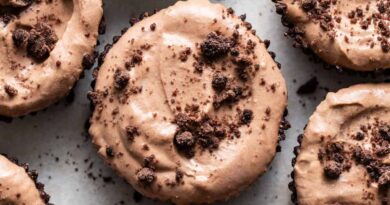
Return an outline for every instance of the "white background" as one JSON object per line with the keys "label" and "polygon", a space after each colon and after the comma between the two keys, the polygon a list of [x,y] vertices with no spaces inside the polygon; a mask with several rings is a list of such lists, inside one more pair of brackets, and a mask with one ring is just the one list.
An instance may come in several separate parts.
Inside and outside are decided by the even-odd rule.
{"label": "white background", "polygon": [[[86,93],[90,89],[91,71],[87,71],[84,78],[79,81],[75,89],[75,99],[71,104],[63,100],[58,104],[33,116],[29,115],[21,119],[16,119],[9,123],[0,122],[0,153],[6,153],[19,159],[24,162],[29,162],[32,168],[37,169],[40,174],[39,180],[46,184],[46,190],[52,197],[51,202],[58,205],[112,205],[124,200],[125,204],[136,204],[133,200],[133,189],[109,169],[97,155],[96,151],[90,141],[86,136],[85,122],[89,116],[89,102],[86,97]],[[319,64],[311,63],[308,58],[300,50],[292,48],[292,41],[283,35],[286,29],[280,24],[280,16],[275,13],[275,9],[271,0],[223,0],[217,1],[235,9],[237,14],[245,13],[261,38],[271,40],[271,50],[276,52],[278,61],[282,64],[282,70],[289,87],[289,114],[288,118],[293,127],[287,132],[287,140],[281,143],[283,151],[277,155],[269,171],[252,186],[238,197],[224,204],[237,205],[279,205],[290,204],[290,193],[287,186],[291,179],[289,175],[292,169],[291,164],[293,149],[296,144],[297,135],[301,132],[308,118],[327,93],[322,87],[326,87],[333,91],[343,87],[361,82],[378,81],[372,78],[326,70]],[[144,11],[150,11],[163,8],[176,2],[172,0],[105,0],[105,13],[107,25],[107,31],[105,35],[101,36],[99,50],[124,28],[129,26],[128,22],[131,17],[136,17]],[[313,76],[317,76],[321,86],[314,95],[296,96],[296,89]],[[113,178],[113,182],[105,183],[100,176],[95,180],[88,176],[89,173]],[[140,204],[145,205],[160,205],[164,203],[150,201],[144,198]],[[93,162],[92,169],[87,168]]]}

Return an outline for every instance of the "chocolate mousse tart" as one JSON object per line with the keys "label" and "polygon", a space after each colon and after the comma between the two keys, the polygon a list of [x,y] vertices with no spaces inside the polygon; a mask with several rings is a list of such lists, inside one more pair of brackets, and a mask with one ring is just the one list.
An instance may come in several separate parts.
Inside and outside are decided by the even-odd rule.
{"label": "chocolate mousse tart", "polygon": [[85,68],[94,63],[94,48],[97,42],[99,24],[103,13],[101,0],[52,0],[48,1],[38,0],[0,0],[0,116],[9,117],[18,117],[47,107],[67,95]]}
{"label": "chocolate mousse tart", "polygon": [[0,155],[0,205],[49,205],[50,196],[45,193],[43,184],[37,182],[38,174],[34,171],[29,169],[27,164],[20,164],[15,160],[10,159],[3,155]]}
{"label": "chocolate mousse tart", "polygon": [[213,4],[206,0],[181,1],[170,7],[142,20],[129,29],[119,38],[115,38],[116,43],[108,48],[102,58],[101,67],[95,71],[96,82],[94,91],[88,94],[94,105],[89,132],[102,158],[139,192],[148,197],[178,204],[208,204],[217,201],[223,201],[237,195],[267,170],[277,150],[280,128],[287,102],[286,85],[278,65],[266,49],[268,42],[264,42],[254,35],[250,23],[243,21],[245,16],[237,17],[232,9],[228,9],[219,4]]}
{"label": "chocolate mousse tart", "polygon": [[340,90],[336,93],[330,93],[326,98],[317,108],[315,113],[311,116],[303,135],[299,138],[300,146],[296,150],[297,158],[293,161],[294,167],[293,177],[294,181],[290,187],[293,191],[293,201],[300,205],[317,205],[321,204],[338,205],[390,205],[390,83],[385,84],[363,84]]}
{"label": "chocolate mousse tart", "polygon": [[294,46],[302,48],[309,53],[313,53],[328,64],[340,68],[346,68],[363,72],[386,70],[390,68],[390,24],[389,20],[390,14],[390,1],[386,0],[272,0],[276,2],[276,11],[283,16],[282,19],[283,24],[289,28],[286,34],[295,40]]}

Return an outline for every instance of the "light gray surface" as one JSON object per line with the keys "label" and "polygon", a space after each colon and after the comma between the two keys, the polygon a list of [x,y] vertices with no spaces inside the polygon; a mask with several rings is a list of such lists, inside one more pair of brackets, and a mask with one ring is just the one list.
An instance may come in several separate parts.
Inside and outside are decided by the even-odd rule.
{"label": "light gray surface", "polygon": [[[39,180],[46,184],[46,190],[52,197],[51,202],[58,205],[108,205],[119,204],[120,200],[127,204],[136,204],[133,200],[133,189],[111,171],[97,155],[95,150],[90,141],[86,136],[84,125],[89,115],[89,102],[86,97],[86,92],[90,90],[91,72],[87,71],[84,79],[80,80],[75,90],[75,99],[72,103],[68,103],[64,100],[59,103],[36,115],[14,120],[11,124],[0,122],[0,152],[6,153],[19,159],[24,162],[29,162],[32,168],[37,169],[40,174]],[[276,14],[273,3],[269,0],[223,0],[217,1],[235,9],[237,14],[247,13],[248,21],[252,23],[258,34],[262,39],[271,39],[271,50],[276,52],[278,61],[282,64],[282,70],[289,87],[289,114],[288,118],[293,127],[287,132],[287,140],[281,143],[283,151],[277,155],[269,171],[252,186],[238,197],[225,204],[236,205],[279,205],[290,204],[290,193],[287,186],[290,181],[292,150],[296,143],[297,136],[302,130],[313,110],[324,97],[327,92],[323,89],[319,88],[315,94],[304,96],[296,96],[296,89],[313,76],[317,76],[322,87],[326,87],[333,91],[348,85],[374,80],[366,77],[352,76],[348,74],[324,70],[321,65],[309,62],[308,58],[300,50],[292,48],[292,41],[282,36],[285,30],[280,23],[280,16]],[[105,0],[105,14],[107,22],[107,33],[100,38],[101,45],[100,49],[124,28],[128,26],[128,20],[132,17],[136,17],[144,11],[163,8],[176,2],[172,0]],[[162,203],[150,201],[144,198],[140,204],[145,205],[161,205]],[[105,184],[99,174],[105,177],[112,177],[113,181]],[[91,173],[97,177],[95,181],[87,174]],[[93,167],[89,168],[92,161]]]}

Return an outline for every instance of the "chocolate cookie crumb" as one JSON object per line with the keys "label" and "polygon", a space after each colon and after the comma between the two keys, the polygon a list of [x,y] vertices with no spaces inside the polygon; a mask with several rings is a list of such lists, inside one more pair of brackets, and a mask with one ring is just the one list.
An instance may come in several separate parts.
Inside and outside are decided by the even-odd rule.
{"label": "chocolate cookie crumb", "polygon": [[340,163],[333,161],[328,161],[324,168],[324,173],[327,178],[332,179],[338,179],[341,174],[343,170],[342,165]]}
{"label": "chocolate cookie crumb", "polygon": [[106,150],[106,154],[109,158],[113,158],[115,155],[112,147],[107,147]]}
{"label": "chocolate cookie crumb", "polygon": [[378,184],[379,188],[381,191],[385,191],[389,189],[390,187],[390,171],[388,171],[386,172],[380,176],[379,181],[378,179]]}
{"label": "chocolate cookie crumb", "polygon": [[139,183],[145,186],[148,186],[154,182],[156,177],[154,171],[152,169],[145,167],[138,171],[137,174],[137,178]]}
{"label": "chocolate cookie crumb", "polygon": [[253,119],[253,111],[251,110],[245,109],[242,114],[241,117],[241,123],[244,124],[250,124]]}
{"label": "chocolate cookie crumb", "polygon": [[315,77],[312,78],[304,84],[300,86],[298,90],[297,89],[297,94],[311,94],[315,92],[317,88],[319,83],[318,82],[317,78]]}
{"label": "chocolate cookie crumb", "polygon": [[18,48],[22,47],[26,45],[30,35],[29,32],[24,29],[18,28],[20,29],[17,29],[13,32],[12,37],[14,44],[17,48]]}
{"label": "chocolate cookie crumb", "polygon": [[157,30],[156,29],[156,23],[152,23],[150,26],[150,29],[153,31]]}
{"label": "chocolate cookie crumb", "polygon": [[222,74],[221,73],[217,73],[215,74],[214,75],[212,81],[212,85],[213,89],[219,92],[220,92],[225,89],[225,88],[227,84],[228,78]]}
{"label": "chocolate cookie crumb", "polygon": [[10,97],[15,97],[18,93],[17,89],[16,89],[13,87],[9,85],[5,85],[4,87],[5,91],[9,96]]}
{"label": "chocolate cookie crumb", "polygon": [[27,49],[27,53],[36,60],[41,61],[42,61],[48,58],[50,53],[54,48],[54,46],[58,39],[55,33],[50,26],[44,23],[39,23],[34,26],[34,28],[30,30],[30,35],[28,40]]}
{"label": "chocolate cookie crumb", "polygon": [[125,88],[128,84],[130,79],[130,75],[126,72],[124,72],[119,69],[118,68],[115,72],[114,77],[114,87],[119,90],[121,90]]}
{"label": "chocolate cookie crumb", "polygon": [[139,132],[137,128],[132,126],[128,126],[124,129],[126,129],[127,139],[132,142],[133,141],[134,141],[135,136],[138,136],[139,134]]}
{"label": "chocolate cookie crumb", "polygon": [[195,140],[194,137],[191,132],[185,131],[186,132],[176,134],[175,137],[175,143],[178,148],[184,150],[192,148],[195,144]]}
{"label": "chocolate cookie crumb", "polygon": [[209,33],[205,41],[201,43],[201,52],[203,56],[204,57],[209,60],[214,60],[223,56],[227,55],[231,48],[230,41],[230,40],[220,35],[215,32]]}

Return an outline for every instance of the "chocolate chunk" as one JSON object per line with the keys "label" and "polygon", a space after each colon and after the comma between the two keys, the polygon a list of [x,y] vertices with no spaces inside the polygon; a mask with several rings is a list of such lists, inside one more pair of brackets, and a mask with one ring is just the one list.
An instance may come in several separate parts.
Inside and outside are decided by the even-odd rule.
{"label": "chocolate chunk", "polygon": [[30,35],[29,32],[24,29],[19,29],[21,28],[17,29],[13,32],[12,37],[14,44],[17,48],[18,48],[22,47],[26,45]]}
{"label": "chocolate chunk", "polygon": [[245,109],[242,114],[241,119],[241,123],[244,124],[250,124],[253,119],[253,111],[251,110]]}
{"label": "chocolate chunk", "polygon": [[216,60],[216,59],[227,55],[231,48],[230,40],[214,32],[213,32],[209,34],[208,35],[205,41],[201,43],[201,52],[203,56],[204,57],[209,60]]}
{"label": "chocolate chunk", "polygon": [[332,179],[338,179],[341,174],[343,170],[342,165],[339,163],[334,161],[331,161],[327,162],[324,168],[324,173],[327,178]]}
{"label": "chocolate chunk", "polygon": [[195,141],[194,137],[191,132],[186,131],[182,133],[177,133],[175,136],[174,140],[175,144],[176,145],[178,149],[183,149],[181,150],[189,149],[195,146]]}
{"label": "chocolate chunk", "polygon": [[222,74],[221,73],[218,73],[214,74],[212,81],[212,85],[213,89],[219,92],[225,89],[225,88],[227,84],[228,78]]}
{"label": "chocolate chunk", "polygon": [[318,78],[314,77],[312,78],[304,84],[300,86],[297,92],[297,94],[309,94],[314,93],[317,88],[318,84],[319,84],[317,79]]}
{"label": "chocolate chunk", "polygon": [[130,79],[130,75],[126,72],[120,71],[122,70],[117,69],[114,75],[114,87],[119,90],[121,90],[125,88],[128,84]]}
{"label": "chocolate chunk", "polygon": [[387,171],[381,175],[378,181],[378,186],[381,191],[387,191],[390,187],[390,171]]}
{"label": "chocolate chunk", "polygon": [[10,97],[15,97],[18,93],[17,89],[16,89],[13,87],[9,85],[5,85],[4,87],[5,91],[8,95]]}
{"label": "chocolate chunk", "polygon": [[139,183],[145,186],[147,186],[151,184],[155,181],[156,177],[154,171],[152,169],[145,167],[138,171],[137,174],[137,178]]}

